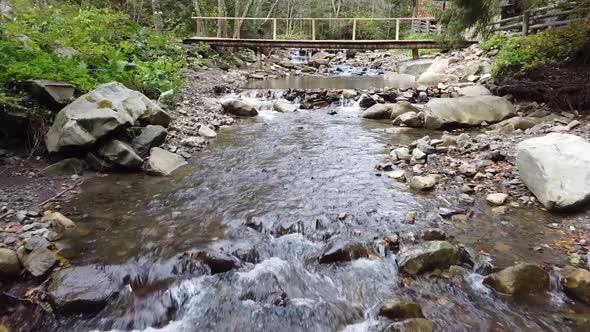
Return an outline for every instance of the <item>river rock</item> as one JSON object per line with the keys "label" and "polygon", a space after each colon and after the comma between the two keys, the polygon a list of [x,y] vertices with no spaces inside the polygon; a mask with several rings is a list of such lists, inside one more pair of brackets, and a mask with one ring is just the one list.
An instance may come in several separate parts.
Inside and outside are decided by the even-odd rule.
{"label": "river rock", "polygon": [[108,142],[101,147],[98,152],[105,160],[119,166],[126,168],[133,169],[140,168],[143,163],[143,159],[136,153],[130,145],[122,141],[116,139]]}
{"label": "river rock", "polygon": [[55,256],[48,248],[39,247],[31,252],[25,257],[23,261],[23,265],[27,271],[31,273],[35,277],[39,277],[44,275],[58,262]]}
{"label": "river rock", "polygon": [[409,112],[402,114],[395,119],[392,123],[395,125],[403,125],[412,128],[419,128],[423,126],[422,120],[419,118],[418,114],[417,114],[413,112]]}
{"label": "river rock", "polygon": [[396,104],[374,104],[360,114],[360,117],[368,119],[391,119],[392,110],[394,109]]}
{"label": "river rock", "polygon": [[361,258],[365,258],[369,257],[370,251],[365,245],[357,242],[347,242],[340,240],[335,240],[328,244],[318,260],[320,264],[326,264],[340,262],[350,261],[355,260]]}
{"label": "river rock", "polygon": [[413,75],[405,74],[401,74],[393,72],[389,72],[384,74],[384,79],[387,85],[391,87],[391,88],[403,90],[416,88],[417,84],[416,83],[416,77]]}
{"label": "river rock", "polygon": [[377,102],[372,96],[365,94],[363,95],[362,95],[359,101],[359,107],[364,108],[369,108],[377,104]]}
{"label": "river rock", "polygon": [[52,110],[59,111],[74,99],[76,90],[74,86],[66,82],[53,81],[47,80],[33,80],[26,83],[26,90],[38,103]]}
{"label": "river rock", "polygon": [[358,92],[356,90],[346,89],[342,91],[342,96],[346,99],[351,99],[355,98],[358,94]]}
{"label": "river rock", "polygon": [[439,56],[434,59],[434,60],[428,68],[427,70],[428,72],[441,73],[446,73],[449,67],[449,60],[450,59]]}
{"label": "river rock", "polygon": [[227,272],[237,267],[238,263],[236,259],[232,257],[219,252],[211,251],[202,251],[197,254],[198,258],[210,268],[212,274],[222,273]]}
{"label": "river rock", "polygon": [[217,133],[207,125],[201,125],[198,132],[199,136],[210,139],[216,138],[217,137]]}
{"label": "river rock", "polygon": [[436,87],[441,83],[447,84],[454,83],[458,82],[458,78],[453,75],[443,73],[429,72],[423,72],[417,80],[418,84],[433,88]]}
{"label": "river rock", "polygon": [[499,206],[503,205],[507,200],[509,196],[510,195],[508,195],[504,193],[491,193],[493,194],[489,194],[486,196],[486,200],[489,204]]}
{"label": "river rock", "polygon": [[583,269],[570,266],[565,266],[560,272],[561,284],[564,288],[566,292],[572,297],[585,303],[590,304],[590,271]]}
{"label": "river rock", "polygon": [[449,126],[479,126],[482,122],[493,123],[501,121],[514,114],[514,105],[504,98],[493,96],[480,96],[478,97],[440,98],[430,100],[424,109],[425,126],[430,129],[437,129]]}
{"label": "river rock", "polygon": [[418,114],[421,110],[414,106],[410,103],[406,101],[401,101],[399,102],[394,104],[391,108],[391,117],[389,117],[393,120],[397,118],[399,116],[406,113],[411,112]]}
{"label": "river rock", "polygon": [[51,153],[60,152],[67,150],[91,146],[101,138],[115,131],[124,126],[132,125],[138,120],[145,125],[152,124],[167,127],[170,121],[170,116],[155,103],[141,93],[129,89],[116,82],[101,85],[91,92],[80,97],[60,111],[57,115],[46,137],[47,150]]}
{"label": "river rock", "polygon": [[422,59],[405,61],[398,63],[398,71],[400,74],[419,75],[427,71],[431,67],[435,60],[426,58]]}
{"label": "river rock", "polygon": [[500,293],[510,295],[524,295],[528,294],[541,293],[549,290],[549,276],[542,267],[534,264],[522,263],[505,269],[487,276],[482,283]]}
{"label": "river rock", "polygon": [[293,104],[289,101],[285,99],[279,99],[274,103],[273,108],[276,112],[287,113],[293,112],[297,111],[297,106]]}
{"label": "river rock", "polygon": [[287,69],[295,69],[296,67],[294,63],[290,60],[288,59],[284,59],[279,62],[279,64],[282,68],[283,67]]}
{"label": "river rock", "polygon": [[10,278],[15,277],[19,274],[21,270],[21,266],[17,256],[16,252],[10,249],[4,248],[0,248],[0,277],[6,277]]}
{"label": "river rock", "polygon": [[421,307],[419,304],[411,302],[395,302],[391,303],[386,303],[380,308],[379,315],[386,317],[393,320],[404,320],[414,318],[424,318]]}
{"label": "river rock", "polygon": [[150,156],[146,162],[145,167],[147,173],[151,175],[157,175],[168,176],[177,169],[183,166],[188,164],[183,157],[160,148],[152,148],[150,151]]}
{"label": "river rock", "polygon": [[543,137],[531,138],[520,143],[517,147],[517,156],[516,163],[520,177],[527,187],[548,210],[556,210],[573,208],[587,202],[590,198],[590,153],[590,143],[578,136],[566,134],[551,133]]}
{"label": "river rock", "polygon": [[433,175],[429,175],[425,176],[415,176],[411,178],[410,183],[410,187],[415,190],[422,191],[430,190],[433,189],[437,182],[436,177]]}
{"label": "river rock", "polygon": [[257,116],[258,112],[255,107],[245,102],[235,99],[231,99],[223,102],[222,105],[225,112],[238,116],[250,117]]}
{"label": "river rock", "polygon": [[35,235],[37,236],[33,236],[30,238],[26,239],[25,244],[24,246],[26,250],[32,251],[38,248],[47,248],[51,247],[51,243],[50,243],[43,237],[39,236]]}
{"label": "river rock", "polygon": [[88,166],[85,161],[75,158],[68,158],[46,167],[40,171],[40,174],[47,177],[52,176],[66,176],[75,174],[80,175],[84,173]]}
{"label": "river rock", "polygon": [[502,128],[509,127],[512,131],[517,129],[524,130],[531,128],[538,124],[543,122],[543,120],[539,118],[527,117],[513,117],[489,126],[489,129],[494,130],[501,130]]}
{"label": "river rock", "polygon": [[326,66],[330,63],[330,59],[334,56],[333,55],[329,53],[324,51],[321,51],[316,53],[309,59],[308,63],[312,66],[318,68],[323,65]]}
{"label": "river rock", "polygon": [[450,243],[445,241],[430,241],[418,245],[415,247],[399,255],[398,265],[402,272],[413,276],[438,269],[446,269],[453,265],[460,265],[462,257],[462,255],[458,248],[457,248]]}
{"label": "river rock", "polygon": [[491,91],[485,87],[481,85],[472,85],[474,86],[470,86],[459,88],[457,91],[458,95],[461,96],[475,97],[476,96],[487,96],[492,95]]}
{"label": "river rock", "polygon": [[143,157],[147,156],[151,148],[159,146],[163,144],[167,136],[167,132],[165,128],[161,126],[157,125],[149,125],[143,128],[139,127],[132,128],[130,131],[132,132],[132,139],[130,144],[132,148],[136,151],[139,156]]}
{"label": "river rock", "polygon": [[94,313],[99,311],[107,305],[119,292],[119,284],[97,267],[91,266],[82,266],[65,269],[55,272],[52,276],[52,280],[48,288],[48,293],[51,298],[52,305],[59,311],[63,313]]}
{"label": "river rock", "polygon": [[412,319],[408,319],[398,323],[396,323],[388,327],[386,331],[389,332],[433,332],[434,328],[433,324],[429,320],[422,318],[416,318]]}

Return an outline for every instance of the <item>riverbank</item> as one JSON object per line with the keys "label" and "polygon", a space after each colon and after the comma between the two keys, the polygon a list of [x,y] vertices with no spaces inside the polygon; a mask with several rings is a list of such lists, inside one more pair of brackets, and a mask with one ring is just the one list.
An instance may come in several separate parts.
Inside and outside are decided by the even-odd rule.
{"label": "riverbank", "polygon": [[[32,330],[77,329],[123,330],[162,327],[167,331],[229,329],[239,325],[254,329],[262,324],[270,330],[382,330],[391,325],[420,324],[425,328],[447,328],[452,320],[452,330],[509,327],[517,332],[532,327],[556,329],[572,319],[572,312],[583,313],[586,307],[566,296],[562,285],[544,283],[545,278],[562,279],[561,268],[570,263],[584,266],[586,211],[569,220],[542,210],[518,179],[514,164],[516,142],[553,131],[569,132],[587,138],[588,119],[572,112],[549,117],[543,105],[517,104],[516,116],[527,123],[541,113],[540,121],[528,129],[510,120],[504,126],[451,130],[445,139],[443,131],[393,126],[391,110],[386,120],[359,118],[372,106],[412,103],[418,108],[431,100],[461,97],[453,84],[404,88],[289,90],[239,91],[245,80],[244,72],[212,70],[186,72],[187,81],[175,108],[168,110],[172,119],[163,148],[189,158],[188,165],[164,179],[135,173],[114,173],[88,178],[46,207],[73,219],[77,228],[51,244],[60,259],[51,277],[32,278],[20,284],[2,286],[12,305],[1,314]],[[528,281],[541,284],[528,299],[507,299],[485,286],[499,271],[520,262],[532,263],[523,270],[536,272]],[[409,183],[415,175],[439,174],[433,191],[417,192],[394,177],[395,167],[405,171]],[[256,117],[229,117],[220,100],[238,99],[252,104]],[[46,195],[23,201],[24,192],[12,187],[10,203],[26,211]],[[407,159],[406,166],[389,152],[402,147],[412,151],[419,145],[425,155]],[[79,316],[68,296],[80,290],[92,305]],[[395,309],[401,299],[420,309],[398,323]],[[59,178],[30,178],[31,191],[50,179],[67,181],[65,189],[82,179],[76,176]],[[511,197],[498,208],[485,201],[488,192],[507,192]],[[72,280],[87,280],[101,284],[100,293],[87,289],[87,283]],[[578,262],[554,252],[566,248],[568,255],[579,250]],[[24,214],[24,225],[37,223],[39,214]],[[37,305],[58,311],[56,318],[36,310]],[[414,265],[432,253],[439,258],[424,265]],[[55,195],[61,192],[57,187],[49,187]],[[446,140],[447,150],[437,148]],[[437,149],[431,153],[423,142]]]}

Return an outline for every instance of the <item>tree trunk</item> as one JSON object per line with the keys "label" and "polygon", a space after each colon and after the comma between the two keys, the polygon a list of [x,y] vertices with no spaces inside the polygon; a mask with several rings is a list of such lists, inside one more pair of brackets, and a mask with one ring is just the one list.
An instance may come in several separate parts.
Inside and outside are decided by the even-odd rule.
{"label": "tree trunk", "polygon": [[199,4],[199,0],[193,0],[194,7],[196,16],[197,17],[196,22],[196,35],[199,36],[204,36],[204,22],[202,18],[201,19],[202,15]]}
{"label": "tree trunk", "polygon": [[238,39],[240,38],[241,28],[243,24],[244,20],[243,18],[246,17],[252,4],[253,4],[254,0],[248,0],[243,10],[242,14],[238,18],[239,12],[239,3],[240,2],[236,1],[235,15],[237,18],[235,21],[233,38]]}
{"label": "tree trunk", "polygon": [[161,8],[160,4],[160,0],[152,0],[153,21],[156,32],[161,33],[164,31],[164,27]]}
{"label": "tree trunk", "polygon": [[0,0],[0,13],[3,18],[12,19],[14,18],[13,12],[12,5],[10,0]]}
{"label": "tree trunk", "polygon": [[221,19],[224,15],[224,11],[225,5],[224,0],[218,0],[218,16],[220,19],[218,19],[217,36],[218,37],[222,37],[224,33],[224,19]]}

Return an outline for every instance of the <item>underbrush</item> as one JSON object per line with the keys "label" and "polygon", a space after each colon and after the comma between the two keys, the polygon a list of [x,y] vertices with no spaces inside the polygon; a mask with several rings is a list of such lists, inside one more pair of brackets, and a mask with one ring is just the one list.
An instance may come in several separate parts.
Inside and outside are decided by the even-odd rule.
{"label": "underbrush", "polygon": [[499,34],[494,36],[483,43],[481,47],[485,50],[499,49],[492,73],[496,79],[502,79],[507,78],[517,73],[523,73],[537,66],[550,65],[558,65],[567,63],[578,53],[583,49],[590,39],[590,25],[585,21],[580,21],[561,28],[548,29],[542,32],[526,36],[506,37]]}
{"label": "underbrush", "polygon": [[138,90],[152,98],[158,98],[162,92],[171,90],[178,91],[182,80],[180,70],[185,64],[180,47],[175,44],[173,36],[165,34],[159,35],[149,28],[140,26],[125,14],[108,9],[87,8],[65,5],[56,7],[46,6],[42,8],[34,7],[18,14],[17,18],[0,27],[0,102],[6,106],[19,106],[18,99],[13,97],[14,89],[22,82],[34,79],[41,79],[65,81],[73,84],[82,91],[88,91],[105,82],[118,81],[130,88]]}

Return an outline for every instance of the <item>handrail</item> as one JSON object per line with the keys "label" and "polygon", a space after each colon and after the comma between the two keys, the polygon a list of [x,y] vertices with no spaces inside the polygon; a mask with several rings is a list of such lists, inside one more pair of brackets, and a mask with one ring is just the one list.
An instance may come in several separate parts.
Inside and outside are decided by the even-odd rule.
{"label": "handrail", "polygon": [[231,20],[263,20],[267,21],[278,20],[332,20],[336,21],[340,20],[345,21],[351,21],[355,20],[360,21],[369,21],[374,20],[381,21],[410,20],[436,20],[436,17],[409,17],[387,18],[380,17],[378,18],[325,18],[303,17],[286,18],[284,17],[274,17],[270,18],[262,17],[217,17],[197,16],[193,16],[192,19],[209,19],[218,20],[222,19]]}

